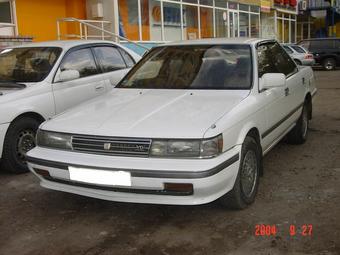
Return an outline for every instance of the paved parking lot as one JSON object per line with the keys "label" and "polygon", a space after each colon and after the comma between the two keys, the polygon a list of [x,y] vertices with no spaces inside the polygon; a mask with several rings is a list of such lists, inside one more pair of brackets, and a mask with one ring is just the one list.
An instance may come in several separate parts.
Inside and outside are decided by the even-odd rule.
{"label": "paved parking lot", "polygon": [[[314,107],[314,115],[307,143],[301,146],[289,145],[282,142],[264,158],[265,174],[260,181],[259,193],[255,204],[243,211],[233,211],[224,209],[217,203],[200,206],[163,206],[116,203],[88,198],[44,189],[39,186],[37,180],[30,174],[16,176],[0,172],[0,254],[82,254],[86,255],[101,254],[145,254],[149,255],[165,254],[247,254],[340,254],[340,71],[329,72],[315,71],[318,92]],[[264,236],[255,236],[255,229],[258,224],[276,225],[277,229],[276,235]],[[312,235],[303,236],[303,225],[312,225]],[[296,226],[296,234],[291,236],[290,225]]]}

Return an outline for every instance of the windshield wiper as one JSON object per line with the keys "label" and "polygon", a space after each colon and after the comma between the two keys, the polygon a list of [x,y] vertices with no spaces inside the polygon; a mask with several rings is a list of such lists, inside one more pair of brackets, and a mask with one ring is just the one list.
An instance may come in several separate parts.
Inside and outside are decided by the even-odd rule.
{"label": "windshield wiper", "polygon": [[0,81],[0,89],[22,89],[26,88],[26,85],[25,84],[17,83],[13,81]]}

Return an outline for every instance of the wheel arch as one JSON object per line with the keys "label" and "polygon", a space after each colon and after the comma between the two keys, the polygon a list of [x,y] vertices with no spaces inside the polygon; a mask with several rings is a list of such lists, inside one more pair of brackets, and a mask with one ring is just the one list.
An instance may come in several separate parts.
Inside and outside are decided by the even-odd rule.
{"label": "wheel arch", "polygon": [[40,122],[44,122],[46,120],[42,115],[38,113],[33,111],[28,111],[30,112],[25,112],[20,114],[14,118],[11,122],[12,123],[16,121],[21,118],[27,117],[32,118]]}
{"label": "wheel arch", "polygon": [[244,141],[247,136],[250,136],[255,139],[258,144],[260,151],[261,158],[260,167],[260,173],[261,177],[263,175],[262,158],[263,154],[262,147],[262,140],[260,130],[258,126],[255,123],[251,122],[243,126],[243,127],[239,134],[237,144],[243,144]]}

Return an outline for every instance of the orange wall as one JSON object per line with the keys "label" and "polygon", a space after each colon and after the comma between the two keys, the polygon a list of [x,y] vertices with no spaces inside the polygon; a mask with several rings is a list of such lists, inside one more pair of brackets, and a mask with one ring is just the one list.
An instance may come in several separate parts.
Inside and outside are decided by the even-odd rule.
{"label": "orange wall", "polygon": [[[85,0],[29,0],[31,1],[23,0],[16,0],[16,7],[18,27],[19,34],[25,36],[33,36],[35,41],[56,40],[57,36],[56,19],[64,17],[73,17],[83,19],[86,17],[86,7]],[[68,33],[75,33],[78,28],[73,25],[64,25],[62,28],[62,32],[68,31]]]}

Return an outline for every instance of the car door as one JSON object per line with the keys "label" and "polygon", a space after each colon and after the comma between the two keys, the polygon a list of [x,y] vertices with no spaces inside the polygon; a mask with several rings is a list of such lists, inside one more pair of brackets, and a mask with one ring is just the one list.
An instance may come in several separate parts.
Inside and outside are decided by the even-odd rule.
{"label": "car door", "polygon": [[[70,108],[85,101],[103,94],[107,91],[103,77],[95,61],[91,48],[87,47],[85,48],[79,48],[68,52],[64,57],[59,67],[54,80],[53,87],[52,85],[55,102],[56,113],[62,112],[69,108]],[[74,70],[79,72],[79,78],[66,81],[59,81],[58,78],[62,72],[68,70]]]}
{"label": "car door", "polygon": [[[286,107],[288,111],[286,117],[293,112],[297,110],[295,109],[304,102],[305,90],[305,86],[308,81],[303,77],[296,64],[287,53],[287,52],[282,49],[277,43],[272,49],[272,54],[276,57],[274,57],[277,64],[277,68],[280,73],[284,73],[286,77],[285,100]],[[288,127],[296,120],[291,118],[286,119]]]}
{"label": "car door", "polygon": [[135,63],[129,54],[122,49],[116,46],[106,45],[101,46],[99,45],[92,48],[102,73],[104,74],[104,78],[106,83],[107,89],[111,89],[117,85],[118,83],[125,75]]}
{"label": "car door", "polygon": [[259,45],[257,48],[259,75],[260,79],[264,73],[283,73],[286,77],[286,87],[278,87],[269,89],[265,91],[260,91],[260,97],[267,102],[266,107],[266,129],[262,134],[264,149],[272,143],[276,139],[282,135],[292,124],[287,118],[289,115],[293,105],[289,105],[291,100],[289,91],[291,86],[294,84],[296,78],[293,74],[293,70],[289,70],[287,67],[287,62],[289,63],[289,67],[295,67],[294,72],[298,71],[293,61],[278,43],[274,42],[267,42]]}

